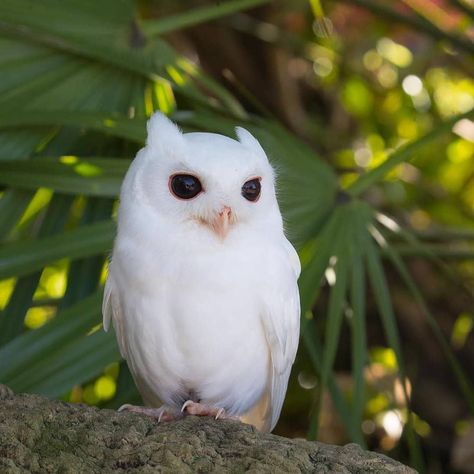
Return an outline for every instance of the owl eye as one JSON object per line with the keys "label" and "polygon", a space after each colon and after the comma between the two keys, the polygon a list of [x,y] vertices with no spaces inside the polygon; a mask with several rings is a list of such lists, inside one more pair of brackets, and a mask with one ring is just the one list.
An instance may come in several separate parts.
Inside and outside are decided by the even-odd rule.
{"label": "owl eye", "polygon": [[171,177],[169,186],[172,193],[176,197],[182,199],[191,199],[198,195],[202,190],[202,186],[198,178],[192,175],[184,174],[178,174]]}
{"label": "owl eye", "polygon": [[254,178],[244,183],[242,187],[241,192],[242,196],[249,201],[254,202],[259,198],[261,190],[261,186],[260,179],[262,178]]}

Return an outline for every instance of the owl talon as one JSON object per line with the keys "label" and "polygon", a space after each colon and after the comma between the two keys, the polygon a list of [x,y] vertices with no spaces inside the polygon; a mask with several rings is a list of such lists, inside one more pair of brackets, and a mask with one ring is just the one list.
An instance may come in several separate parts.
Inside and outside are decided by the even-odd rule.
{"label": "owl talon", "polygon": [[187,408],[189,406],[195,403],[191,400],[186,400],[188,401],[184,402],[181,408],[181,412],[184,412]]}
{"label": "owl talon", "polygon": [[144,407],[140,406],[136,406],[129,404],[123,404],[118,410],[118,412],[130,412],[145,415],[158,421],[158,423],[163,422],[173,421],[178,419],[184,416],[176,410],[165,405],[158,408]]}
{"label": "owl talon", "polygon": [[119,412],[128,411],[132,411],[133,405],[129,404],[123,404],[116,410]]}
{"label": "owl talon", "polygon": [[215,416],[216,421],[217,420],[222,417],[223,418],[225,418],[225,412],[224,408],[220,408],[220,410],[219,408]]}

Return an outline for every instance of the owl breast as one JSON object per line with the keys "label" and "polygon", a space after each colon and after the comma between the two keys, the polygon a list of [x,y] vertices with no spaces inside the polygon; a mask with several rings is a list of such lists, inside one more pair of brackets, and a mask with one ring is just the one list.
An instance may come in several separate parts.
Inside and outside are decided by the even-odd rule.
{"label": "owl breast", "polygon": [[227,245],[210,252],[183,253],[173,262],[158,258],[152,278],[148,278],[145,286],[142,281],[135,288],[131,288],[140,276],[133,275],[137,267],[123,267],[122,282],[128,290],[122,304],[126,313],[124,328],[128,362],[146,402],[156,406],[162,402],[179,407],[188,399],[223,408],[231,415],[239,415],[246,412],[259,400],[269,383],[269,351],[261,321],[262,304],[260,296],[267,277],[268,248],[251,247],[244,250]]}

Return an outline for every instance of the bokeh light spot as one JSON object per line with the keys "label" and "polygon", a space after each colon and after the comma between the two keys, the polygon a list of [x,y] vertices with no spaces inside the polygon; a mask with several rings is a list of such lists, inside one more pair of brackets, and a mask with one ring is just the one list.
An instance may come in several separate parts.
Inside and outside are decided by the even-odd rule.
{"label": "bokeh light spot", "polygon": [[453,132],[468,141],[474,142],[474,122],[469,119],[465,118],[458,121],[453,127]]}
{"label": "bokeh light spot", "polygon": [[379,82],[384,88],[388,89],[393,87],[397,84],[398,78],[398,73],[396,69],[392,66],[388,64],[384,64],[378,71],[377,74],[377,78]]}
{"label": "bokeh light spot", "polygon": [[451,341],[454,347],[458,349],[463,347],[469,335],[473,329],[474,325],[474,319],[472,314],[466,313],[461,313],[457,318],[454,324],[451,337]]}
{"label": "bokeh light spot", "polygon": [[400,120],[397,125],[397,131],[400,137],[407,139],[415,139],[418,135],[418,123],[413,120],[409,118],[405,117]]}
{"label": "bokeh light spot", "polygon": [[413,96],[420,94],[423,89],[423,84],[420,78],[414,75],[408,75],[403,79],[402,83],[402,87],[403,89],[408,95]]}
{"label": "bokeh light spot", "polygon": [[429,424],[414,413],[413,412],[413,417],[414,427],[417,434],[422,437],[427,437],[431,432],[431,428]]}
{"label": "bokeh light spot", "polygon": [[402,68],[409,66],[413,60],[413,56],[410,50],[404,46],[396,42],[389,38],[384,37],[380,39],[377,43],[377,50],[380,55],[389,61],[396,66]]}
{"label": "bokeh light spot", "polygon": [[377,51],[373,49],[371,49],[366,52],[363,57],[363,63],[367,70],[371,71],[375,71],[376,70],[383,64],[383,58],[379,55]]}
{"label": "bokeh light spot", "polygon": [[400,412],[397,410],[391,410],[386,412],[383,416],[382,421],[382,425],[388,435],[393,439],[397,440],[401,437],[403,430],[403,423]]}
{"label": "bokeh light spot", "polygon": [[309,390],[314,389],[317,385],[318,381],[317,377],[313,374],[307,371],[301,371],[298,375],[298,382],[300,386],[304,389]]}
{"label": "bokeh light spot", "polygon": [[370,435],[374,433],[376,429],[376,425],[374,421],[369,419],[363,421],[361,427],[363,433],[367,435]]}
{"label": "bokeh light spot", "polygon": [[387,95],[383,102],[382,107],[384,111],[388,114],[393,114],[398,111],[401,107],[402,105],[402,101],[401,94],[397,91],[392,91],[387,94]]}
{"label": "bokeh light spot", "polygon": [[380,412],[386,408],[390,404],[386,395],[382,393],[380,393],[368,400],[366,407],[367,411],[372,414],[376,414]]}
{"label": "bokeh light spot", "polygon": [[411,226],[417,230],[426,230],[430,226],[431,222],[431,218],[429,214],[423,210],[419,209],[412,211],[409,218]]}
{"label": "bokeh light spot", "polygon": [[371,91],[363,81],[357,78],[352,78],[347,81],[342,92],[342,101],[347,110],[356,116],[366,116],[371,112],[373,104],[373,96]]}
{"label": "bokeh light spot", "polygon": [[325,57],[320,57],[314,60],[313,67],[314,71],[318,76],[323,77],[325,77],[332,73],[333,68],[333,64],[331,60],[329,58]]}
{"label": "bokeh light spot", "polygon": [[447,154],[449,161],[455,164],[470,160],[474,157],[474,143],[462,139],[458,139],[450,143],[447,148]]}
{"label": "bokeh light spot", "polygon": [[395,352],[392,348],[380,347],[375,347],[371,349],[370,354],[371,361],[377,363],[382,364],[386,368],[390,370],[395,372],[398,368],[397,363]]}
{"label": "bokeh light spot", "polygon": [[95,381],[94,386],[94,390],[96,397],[100,400],[108,400],[114,397],[116,392],[116,382],[111,376],[105,375],[100,377]]}

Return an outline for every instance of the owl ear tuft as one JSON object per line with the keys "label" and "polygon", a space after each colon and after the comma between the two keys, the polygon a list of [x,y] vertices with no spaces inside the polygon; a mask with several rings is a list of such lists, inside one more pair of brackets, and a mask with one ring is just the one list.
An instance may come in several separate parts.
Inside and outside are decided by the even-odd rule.
{"label": "owl ear tuft", "polygon": [[266,154],[259,142],[249,131],[244,128],[240,127],[236,127],[236,134],[239,141],[242,145],[251,150],[259,157],[268,162],[268,159]]}
{"label": "owl ear tuft", "polygon": [[152,115],[147,124],[147,138],[146,142],[147,146],[162,146],[173,148],[179,146],[183,143],[183,137],[182,133],[176,124],[170,120],[167,116],[160,112],[157,112]]}

